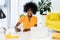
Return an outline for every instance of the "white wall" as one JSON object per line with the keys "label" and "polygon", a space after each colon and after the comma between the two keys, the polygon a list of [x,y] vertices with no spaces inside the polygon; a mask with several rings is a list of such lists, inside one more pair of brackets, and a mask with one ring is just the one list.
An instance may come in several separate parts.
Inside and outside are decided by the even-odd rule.
{"label": "white wall", "polygon": [[31,1],[32,0],[27,0],[29,1],[25,0],[23,1],[19,0],[19,15],[25,12],[23,12],[23,7],[26,3]]}
{"label": "white wall", "polygon": [[60,0],[51,0],[53,9],[51,10],[55,12],[60,11]]}
{"label": "white wall", "polygon": [[0,0],[0,6],[4,6],[5,4],[5,0]]}
{"label": "white wall", "polygon": [[10,28],[13,28],[16,24],[16,23],[18,20],[18,1],[16,0],[11,0],[11,24]]}

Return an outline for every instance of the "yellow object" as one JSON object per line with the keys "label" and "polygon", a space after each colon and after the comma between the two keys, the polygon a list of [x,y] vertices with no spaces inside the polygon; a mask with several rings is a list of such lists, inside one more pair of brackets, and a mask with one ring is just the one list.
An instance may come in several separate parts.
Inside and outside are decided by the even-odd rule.
{"label": "yellow object", "polygon": [[18,22],[21,23],[23,22],[23,28],[25,29],[29,29],[36,24],[37,24],[37,17],[33,16],[32,17],[30,21],[30,23],[28,17],[29,16],[22,16],[19,20]]}
{"label": "yellow object", "polygon": [[8,38],[19,38],[19,36],[17,35],[6,34],[5,37]]}
{"label": "yellow object", "polygon": [[[60,31],[60,16],[59,17],[60,13],[52,13],[50,12],[49,15],[46,15],[46,26],[49,28],[56,31]],[[51,13],[51,14],[50,13]]]}
{"label": "yellow object", "polygon": [[50,20],[59,20],[59,17],[57,13],[50,13]]}
{"label": "yellow object", "polygon": [[52,38],[59,39],[60,39],[60,33],[53,33],[52,36]]}
{"label": "yellow object", "polygon": [[10,34],[6,34],[5,36],[6,38],[10,38],[11,35]]}

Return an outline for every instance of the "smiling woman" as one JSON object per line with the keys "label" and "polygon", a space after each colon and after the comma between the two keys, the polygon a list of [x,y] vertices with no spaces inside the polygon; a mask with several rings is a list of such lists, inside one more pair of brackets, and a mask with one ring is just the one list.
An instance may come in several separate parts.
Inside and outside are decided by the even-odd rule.
{"label": "smiling woman", "polygon": [[[20,29],[18,27],[21,23],[23,23],[23,31],[27,32],[26,31],[30,31],[30,28],[34,26],[37,26],[37,17],[35,16],[34,15],[36,14],[37,11],[37,5],[34,2],[29,2],[24,5],[24,12],[26,12],[28,14],[20,18],[19,18],[19,21],[17,23],[15,27],[16,30]],[[33,15],[34,14],[34,15]]]}

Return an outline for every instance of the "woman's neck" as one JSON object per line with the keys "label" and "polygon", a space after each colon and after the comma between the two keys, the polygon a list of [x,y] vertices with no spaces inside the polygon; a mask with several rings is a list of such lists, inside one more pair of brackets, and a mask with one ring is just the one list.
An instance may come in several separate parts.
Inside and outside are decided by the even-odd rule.
{"label": "woman's neck", "polygon": [[29,23],[31,20],[32,16],[28,16]]}
{"label": "woman's neck", "polygon": [[33,15],[29,16],[27,15],[30,19],[32,16]]}

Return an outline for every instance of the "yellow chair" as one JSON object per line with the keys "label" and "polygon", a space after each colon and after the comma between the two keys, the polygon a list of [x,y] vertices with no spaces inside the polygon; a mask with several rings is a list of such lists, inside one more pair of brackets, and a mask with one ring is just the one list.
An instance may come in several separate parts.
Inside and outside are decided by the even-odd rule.
{"label": "yellow chair", "polygon": [[[51,29],[55,31],[58,31],[54,33],[52,33],[52,40],[60,40],[60,13],[58,13],[50,12],[49,15],[46,15],[46,26]],[[58,32],[59,32],[59,33],[58,34]]]}
{"label": "yellow chair", "polygon": [[60,31],[60,13],[49,12],[49,15],[46,15],[46,26],[51,29],[56,31]]}
{"label": "yellow chair", "polygon": [[60,40],[60,33],[53,33],[52,36],[52,40]]}
{"label": "yellow chair", "polygon": [[60,39],[60,33],[53,33],[52,36],[53,39]]}

